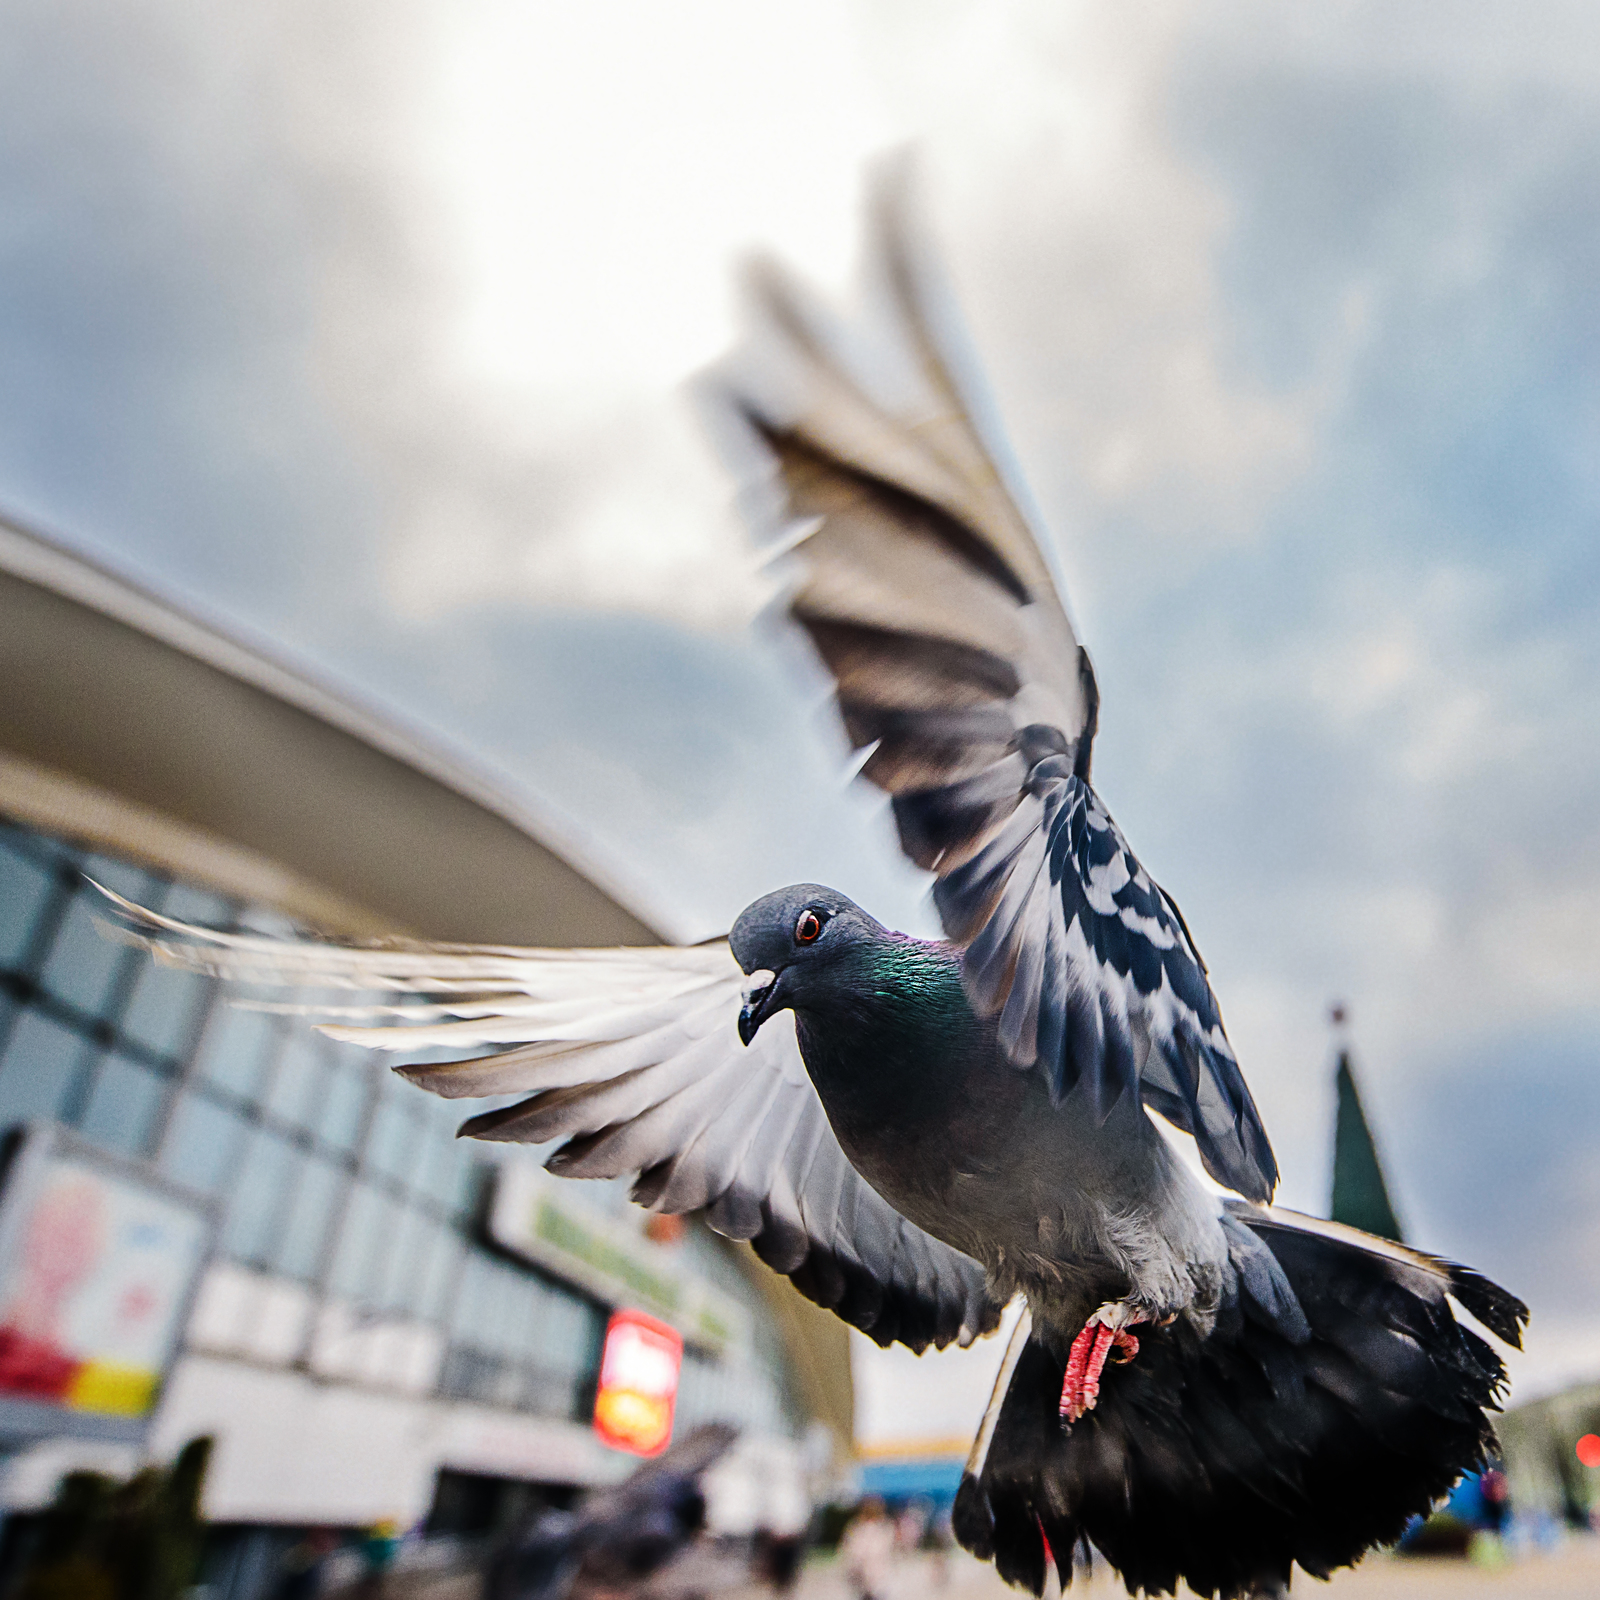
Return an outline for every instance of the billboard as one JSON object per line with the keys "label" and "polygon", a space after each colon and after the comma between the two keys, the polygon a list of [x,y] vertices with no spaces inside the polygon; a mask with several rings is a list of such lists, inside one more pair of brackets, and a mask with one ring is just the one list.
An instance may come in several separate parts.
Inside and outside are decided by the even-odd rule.
{"label": "billboard", "polygon": [[37,1126],[23,1131],[6,1165],[0,1203],[0,1426],[8,1433],[68,1432],[135,1438],[157,1402],[162,1381],[175,1352],[197,1277],[209,1248],[212,1224],[209,1209],[133,1166],[112,1160],[57,1129]]}
{"label": "billboard", "polygon": [[739,1303],[700,1277],[670,1249],[653,1243],[636,1227],[592,1210],[574,1191],[580,1186],[555,1178],[529,1161],[504,1161],[496,1168],[492,1201],[487,1218],[487,1237],[497,1246],[590,1293],[609,1306],[639,1306],[676,1328],[689,1344],[716,1355],[749,1344],[749,1316]]}
{"label": "billboard", "polygon": [[670,1442],[684,1340],[674,1328],[637,1310],[619,1310],[609,1318],[594,1409],[594,1428],[602,1441],[613,1448],[648,1457],[661,1453]]}

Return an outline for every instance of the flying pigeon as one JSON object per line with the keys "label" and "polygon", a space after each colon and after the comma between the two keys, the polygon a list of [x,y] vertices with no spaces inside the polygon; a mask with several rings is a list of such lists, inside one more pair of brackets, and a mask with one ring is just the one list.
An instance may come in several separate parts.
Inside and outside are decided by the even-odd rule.
{"label": "flying pigeon", "polygon": [[[892,932],[842,894],[816,883],[783,888],[744,909],[727,939],[690,948],[559,949],[282,941],[185,926],[124,904],[124,914],[165,959],[234,979],[378,990],[383,998],[322,1020],[331,1037],[394,1051],[451,1049],[467,1058],[395,1068],[436,1095],[514,1098],[465,1121],[465,1136],[558,1145],[548,1170],[570,1178],[634,1176],[633,1198],[662,1212],[696,1212],[870,1338],[922,1350],[991,1333],[1014,1298],[1024,1302],[954,1507],[957,1538],[1011,1582],[1041,1595],[1052,1561],[1064,1586],[1084,1540],[1120,1571],[1131,1593],[1279,1594],[1295,1564],[1319,1577],[1392,1539],[1488,1452],[1505,1369],[1489,1344],[1455,1318],[1451,1301],[1516,1346],[1527,1307],[1471,1269],[1271,1205],[1278,1169],[1192,936],[1175,902],[1144,870],[1090,782],[1099,693],[1042,549],[959,383],[897,185],[873,209],[881,323],[851,347],[808,296],[771,265],[752,272],[753,336],[713,384],[724,442],[759,464],[793,585],[786,606],[832,678],[840,717],[866,779],[888,795],[905,854],[931,874],[945,942]],[[1158,1122],[1189,1136],[1215,1188],[1200,1181]],[[856,355],[874,340],[881,360],[873,383]]]}
{"label": "flying pigeon", "polygon": [[[707,1504],[702,1480],[735,1443],[738,1431],[726,1423],[709,1423],[673,1443],[664,1455],[641,1466],[622,1484],[590,1495],[578,1511],[551,1510],[496,1552],[485,1575],[483,1600],[616,1600],[649,1590],[660,1593],[654,1580],[692,1548],[705,1526]],[[725,1588],[741,1587],[748,1571],[736,1571]]]}

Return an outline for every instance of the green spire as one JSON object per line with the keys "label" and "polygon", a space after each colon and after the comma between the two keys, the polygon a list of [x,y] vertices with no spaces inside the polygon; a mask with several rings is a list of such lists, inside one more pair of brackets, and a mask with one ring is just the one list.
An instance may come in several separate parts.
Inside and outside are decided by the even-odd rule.
{"label": "green spire", "polygon": [[1338,1096],[1331,1206],[1331,1219],[1398,1242],[1402,1233],[1383,1176],[1373,1139],[1355,1083],[1348,1050],[1340,1049],[1336,1079]]}

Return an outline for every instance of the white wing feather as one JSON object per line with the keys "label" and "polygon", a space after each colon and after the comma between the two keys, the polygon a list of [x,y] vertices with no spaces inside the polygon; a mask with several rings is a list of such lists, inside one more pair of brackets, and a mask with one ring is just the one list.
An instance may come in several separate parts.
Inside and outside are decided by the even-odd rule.
{"label": "white wing feather", "polygon": [[400,996],[352,1005],[274,1004],[307,1015],[330,1038],[384,1051],[486,1051],[463,1059],[396,1066],[407,1079],[444,1098],[521,1097],[467,1120],[461,1133],[481,1139],[560,1145],[546,1165],[568,1177],[635,1176],[634,1197],[660,1211],[703,1211],[711,1227],[743,1240],[805,1293],[881,1343],[900,1341],[917,1350],[990,1332],[999,1318],[979,1264],[914,1227],[858,1176],[842,1152],[804,1068],[789,1016],[773,1019],[745,1049],[736,1033],[744,977],[724,942],[695,947],[547,950],[396,942],[358,945],[233,933],[184,924],[105,892],[125,930],[163,962],[246,985]]}

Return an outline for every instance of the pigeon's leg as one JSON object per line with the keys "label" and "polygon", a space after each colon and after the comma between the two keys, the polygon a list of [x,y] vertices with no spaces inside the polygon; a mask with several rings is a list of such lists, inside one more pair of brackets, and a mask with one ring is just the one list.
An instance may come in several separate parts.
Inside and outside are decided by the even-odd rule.
{"label": "pigeon's leg", "polygon": [[1096,1406],[1102,1372],[1108,1358],[1114,1358],[1119,1364],[1129,1362],[1138,1354],[1139,1340],[1127,1330],[1130,1325],[1146,1320],[1146,1312],[1126,1302],[1108,1302],[1095,1311],[1075,1339],[1069,1353],[1059,1404],[1059,1414],[1064,1422],[1074,1423]]}

